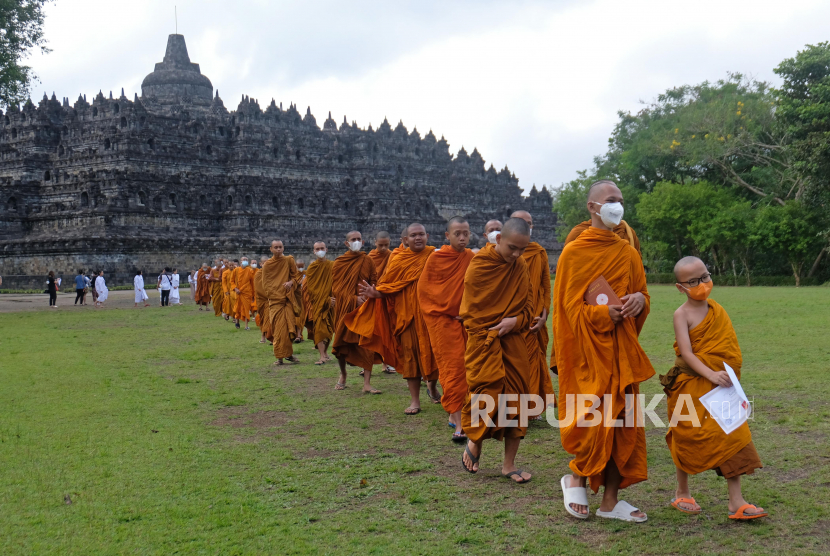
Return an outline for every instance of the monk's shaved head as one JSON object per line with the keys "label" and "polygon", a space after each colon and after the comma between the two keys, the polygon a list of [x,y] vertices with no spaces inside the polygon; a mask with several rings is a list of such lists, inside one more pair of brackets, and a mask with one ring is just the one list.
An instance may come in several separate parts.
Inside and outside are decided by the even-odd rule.
{"label": "monk's shaved head", "polygon": [[503,226],[501,232],[502,237],[515,235],[514,234],[526,236],[530,236],[530,227],[524,219],[512,217],[506,221]]}
{"label": "monk's shaved head", "polygon": [[408,233],[409,226],[405,226],[401,232],[401,239],[405,239],[407,237]]}
{"label": "monk's shaved head", "polygon": [[676,264],[673,271],[677,281],[680,282],[684,282],[692,278],[699,278],[701,274],[706,272],[706,267],[702,260],[694,256],[687,256],[680,259]]}
{"label": "monk's shaved head", "polygon": [[484,231],[485,235],[493,231],[501,230],[503,225],[502,222],[496,219],[493,219],[488,221],[485,225]]}
{"label": "monk's shaved head", "polygon": [[421,252],[425,247],[428,240],[428,235],[425,228],[422,224],[416,222],[411,224],[407,228],[407,234],[406,239],[408,248],[415,252]]}
{"label": "monk's shaved head", "polygon": [[277,258],[283,256],[284,250],[284,246],[282,241],[278,239],[274,239],[276,240],[272,240],[270,249],[273,256]]}
{"label": "monk's shaved head", "polygon": [[449,219],[447,223],[446,231],[449,232],[453,224],[467,224],[468,222],[463,216],[457,215]]}
{"label": "monk's shaved head", "polygon": [[385,239],[390,240],[391,242],[391,237],[389,233],[386,231],[378,231],[376,235],[376,240]]}
{"label": "monk's shaved head", "polygon": [[587,202],[604,202],[610,191],[614,191],[620,194],[621,198],[621,193],[616,183],[610,180],[600,180],[593,183],[589,188],[587,198]]}
{"label": "monk's shaved head", "polygon": [[362,236],[361,232],[354,230],[346,234],[346,241],[347,243],[353,241],[362,241]]}
{"label": "monk's shaved head", "polygon": [[519,218],[526,221],[529,226],[533,225],[532,217],[530,213],[526,211],[522,210],[518,210],[513,212],[510,216],[513,218]]}
{"label": "monk's shaved head", "polygon": [[506,262],[511,264],[521,257],[527,247],[530,240],[530,227],[526,221],[520,218],[510,218],[504,224],[496,243],[496,251]]}

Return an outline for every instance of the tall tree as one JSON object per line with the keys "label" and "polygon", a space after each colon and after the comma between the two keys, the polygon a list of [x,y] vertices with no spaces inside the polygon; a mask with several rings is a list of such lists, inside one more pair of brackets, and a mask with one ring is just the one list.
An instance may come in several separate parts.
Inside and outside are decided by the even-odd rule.
{"label": "tall tree", "polygon": [[22,101],[29,95],[31,83],[37,79],[30,67],[22,64],[33,48],[39,48],[44,53],[49,52],[43,33],[44,14],[43,7],[52,0],[0,0],[0,105],[4,108]]}

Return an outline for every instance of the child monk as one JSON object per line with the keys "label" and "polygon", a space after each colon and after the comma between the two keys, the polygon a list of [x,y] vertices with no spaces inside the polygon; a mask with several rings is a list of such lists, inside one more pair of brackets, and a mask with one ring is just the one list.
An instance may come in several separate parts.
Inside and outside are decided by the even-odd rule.
{"label": "child monk", "polygon": [[718,386],[732,386],[724,367],[724,362],[732,368],[740,380],[742,355],[730,318],[722,306],[708,297],[712,289],[712,280],[704,263],[698,257],[684,257],[676,264],[674,271],[677,281],[676,288],[688,298],[674,313],[675,345],[676,360],[673,368],[660,379],[668,398],[668,413],[671,418],[682,396],[688,396],[693,404],[700,424],[681,420],[666,433],[666,440],[676,467],[678,486],[671,505],[683,513],[698,514],[702,511],[690,493],[687,476],[712,469],[727,480],[729,519],[748,520],[768,516],[764,509],[748,503],[741,494],[740,476],[763,467],[752,441],[748,422],[727,435],[714,419],[710,418],[699,398]]}

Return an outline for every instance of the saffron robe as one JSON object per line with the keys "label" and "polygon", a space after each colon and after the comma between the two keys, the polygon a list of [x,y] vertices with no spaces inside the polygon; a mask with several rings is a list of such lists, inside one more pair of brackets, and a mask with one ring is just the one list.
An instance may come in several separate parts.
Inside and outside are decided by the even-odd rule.
{"label": "saffron robe", "polygon": [[[299,281],[301,277],[292,256],[271,257],[263,266],[261,273],[265,292],[267,299],[270,324],[270,329],[273,336],[273,349],[275,358],[280,359],[290,357],[293,353],[293,341],[296,336],[296,318],[300,311],[297,302],[296,292],[299,288]],[[287,291],[283,285],[289,281],[293,281],[291,288]]]}
{"label": "saffron robe", "polygon": [[313,321],[313,340],[315,346],[323,341],[327,347],[332,338],[334,326],[334,313],[331,304],[333,278],[331,273],[335,262],[325,259],[317,259],[308,266],[304,283],[308,296],[309,303],[307,320]]}
{"label": "saffron robe", "polygon": [[[543,247],[535,242],[530,242],[522,256],[527,265],[532,301],[532,317],[541,316],[543,311],[550,313],[551,300],[550,273],[547,253]],[[547,358],[547,348],[549,340],[547,321],[538,332],[531,332],[528,327],[522,332],[526,343],[532,371],[529,377],[529,382],[530,393],[537,394],[545,400],[547,395],[554,394]]]}
{"label": "saffron robe", "polygon": [[273,335],[271,331],[271,324],[268,299],[264,286],[262,269],[258,269],[259,271],[254,276],[254,286],[256,299],[258,310],[255,319],[256,325],[260,328],[261,332],[269,341],[273,341]]}
{"label": "saffron robe", "polygon": [[387,265],[391,255],[391,251],[387,250],[381,253],[376,249],[372,249],[367,255],[372,259],[378,274],[378,276],[382,276],[385,271]]}
{"label": "saffron robe", "polygon": [[[564,248],[558,262],[553,298],[554,306],[554,337],[558,367],[560,420],[564,410],[566,423],[559,429],[564,450],[576,457],[570,462],[570,469],[578,475],[589,477],[591,487],[595,492],[605,483],[605,468],[612,457],[622,477],[620,489],[647,479],[646,446],[644,428],[637,426],[639,383],[654,375],[653,367],[639,344],[638,336],[651,308],[642,261],[637,251],[611,231],[591,227]],[[610,318],[607,306],[590,306],[583,299],[586,288],[601,275],[619,297],[636,292],[643,293],[646,302],[642,312],[635,318],[627,318],[616,325]],[[596,395],[600,401],[597,411],[607,419],[623,419],[627,409],[633,413],[629,415],[628,427],[588,426],[588,407],[578,406],[574,397],[579,394]],[[632,407],[626,408],[625,394],[632,394]],[[612,396],[610,406],[606,407],[604,394]],[[567,423],[569,410],[576,417]],[[570,407],[566,405],[571,395]]]}
{"label": "saffron robe", "polygon": [[209,282],[211,287],[211,298],[215,316],[220,316],[222,312],[222,306],[224,299],[224,295],[222,289],[222,276],[224,267],[216,267],[211,270],[209,278],[210,278]]}
{"label": "saffron robe", "polygon": [[346,326],[360,337],[360,346],[380,354],[384,362],[394,367],[404,378],[413,379],[423,377],[429,380],[438,380],[438,370],[432,351],[428,332],[420,308],[417,291],[419,279],[428,258],[436,249],[432,246],[427,246],[419,252],[408,249],[397,254],[390,261],[383,276],[379,279],[376,288],[385,297],[368,299],[358,310],[346,317]]}
{"label": "saffron robe", "polygon": [[380,357],[374,352],[359,345],[360,337],[346,327],[346,316],[358,309],[358,285],[365,281],[370,284],[375,284],[378,279],[377,271],[372,260],[364,251],[348,251],[334,261],[332,269],[332,291],[335,298],[334,333],[334,340],[332,344],[332,354],[338,358],[343,358],[351,365],[370,371],[374,363],[380,363]]}
{"label": "saffron robe", "polygon": [[207,272],[200,271],[197,276],[196,293],[196,303],[200,305],[207,305],[210,301],[210,286],[208,280],[209,273]]}
{"label": "saffron robe", "polygon": [[[697,374],[681,357],[679,348],[676,341],[674,345],[676,357],[675,365],[667,374],[659,377],[668,397],[668,414],[670,420],[682,395],[689,395],[694,404],[694,410],[701,427],[695,427],[689,421],[678,421],[675,427],[669,427],[665,437],[676,467],[690,474],[696,474],[711,469],[719,469],[752,443],[752,439],[748,423],[744,423],[738,429],[727,435],[701,404],[699,398],[717,387],[713,383]],[[696,357],[705,365],[714,371],[725,372],[723,361],[732,367],[739,379],[741,375],[742,355],[732,323],[726,311],[714,300],[708,299],[709,310],[703,321],[689,331],[692,349]],[[755,465],[750,465],[748,469],[742,469],[742,473],[751,473],[762,466],[755,451]],[[689,408],[687,404],[680,415],[688,415]]]}
{"label": "saffron robe", "polygon": [[231,306],[230,290],[231,276],[233,269],[225,268],[221,276],[222,282],[223,299],[222,300],[222,312],[226,315],[232,315],[233,310]]}
{"label": "saffron robe", "polygon": [[235,318],[246,321],[250,320],[251,307],[253,303],[254,289],[253,276],[254,278],[254,270],[249,267],[240,267],[235,269],[232,278],[232,287],[239,290],[234,311]]}
{"label": "saffron robe", "polygon": [[[532,372],[523,333],[532,321],[532,300],[526,261],[521,257],[509,264],[496,252],[494,244],[488,244],[475,255],[466,272],[460,313],[468,336],[465,353],[465,366],[468,391],[462,411],[462,428],[470,440],[479,442],[485,439],[524,438],[527,426],[498,426],[499,418],[513,420],[520,425],[522,413],[518,401],[505,401],[503,406],[517,409],[499,416],[499,395],[529,395],[529,376]],[[472,404],[484,408],[483,402],[476,400],[488,395],[494,402],[487,414],[493,426],[481,415],[475,427],[472,422]],[[510,332],[500,337],[497,331],[489,330],[504,319],[517,317],[516,324]]]}
{"label": "saffron robe", "polygon": [[462,322],[458,319],[464,286],[465,273],[474,255],[469,248],[459,252],[446,244],[428,258],[418,282],[418,300],[428,332],[433,354],[438,368],[439,380],[443,389],[442,406],[450,414],[460,411],[464,404],[467,393],[467,383],[464,357],[467,335]]}

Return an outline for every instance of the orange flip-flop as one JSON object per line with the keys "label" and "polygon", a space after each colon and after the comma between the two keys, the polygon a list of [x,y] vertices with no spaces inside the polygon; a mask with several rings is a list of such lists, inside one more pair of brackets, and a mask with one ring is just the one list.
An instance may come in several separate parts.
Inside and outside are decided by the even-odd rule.
{"label": "orange flip-flop", "polygon": [[769,516],[768,512],[765,512],[757,514],[745,514],[745,510],[752,508],[758,509],[756,505],[750,504],[744,504],[735,512],[728,515],[729,519],[740,520],[749,520]]}
{"label": "orange flip-flop", "polygon": [[682,507],[678,504],[682,503],[690,505],[698,505],[694,498],[685,498],[681,497],[672,499],[671,506],[684,513],[692,515],[697,515],[701,513],[702,509],[694,510],[689,510]]}

